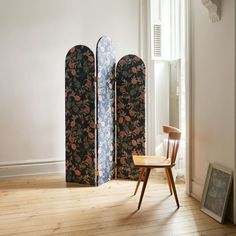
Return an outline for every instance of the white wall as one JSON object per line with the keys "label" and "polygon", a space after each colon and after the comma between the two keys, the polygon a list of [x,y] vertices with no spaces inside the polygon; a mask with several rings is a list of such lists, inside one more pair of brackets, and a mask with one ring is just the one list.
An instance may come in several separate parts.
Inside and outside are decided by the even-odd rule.
{"label": "white wall", "polygon": [[192,146],[192,193],[199,199],[201,198],[202,190],[209,162],[216,162],[234,170],[235,160],[235,66],[235,0],[222,1],[222,20],[216,23],[212,23],[209,19],[207,9],[202,5],[201,1],[191,1],[190,9],[191,31],[190,39],[191,49],[191,73],[190,78],[192,86]]}
{"label": "white wall", "polygon": [[139,1],[135,0],[46,0],[35,1],[28,0],[0,0],[0,105],[0,165],[20,163],[64,160],[65,156],[64,131],[64,62],[67,51],[73,46],[79,44],[85,44],[95,51],[96,41],[103,35],[109,35],[114,42],[117,58],[129,53],[139,54]]}

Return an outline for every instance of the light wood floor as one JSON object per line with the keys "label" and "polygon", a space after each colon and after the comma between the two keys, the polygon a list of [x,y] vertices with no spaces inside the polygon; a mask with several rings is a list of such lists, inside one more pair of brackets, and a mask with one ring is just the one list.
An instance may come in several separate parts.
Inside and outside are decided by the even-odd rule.
{"label": "light wood floor", "polygon": [[179,196],[181,207],[177,211],[174,197],[169,195],[169,190],[167,184],[162,181],[157,182],[156,177],[150,178],[140,211],[136,211],[138,204],[140,189],[137,196],[132,196],[136,183],[132,181],[127,181],[115,180],[103,185],[99,187],[79,187],[76,185],[66,185],[63,176],[45,176],[43,177],[33,177],[8,179],[0,180],[0,235],[20,235],[24,236],[33,235],[108,235],[114,236],[139,235],[157,235],[161,236],[178,235],[190,236],[200,235],[209,236],[214,235],[219,236],[224,235],[231,236],[236,235],[236,227],[230,224],[224,225],[218,223],[200,211],[199,210],[199,203],[185,194],[183,184],[177,184],[177,189]]}

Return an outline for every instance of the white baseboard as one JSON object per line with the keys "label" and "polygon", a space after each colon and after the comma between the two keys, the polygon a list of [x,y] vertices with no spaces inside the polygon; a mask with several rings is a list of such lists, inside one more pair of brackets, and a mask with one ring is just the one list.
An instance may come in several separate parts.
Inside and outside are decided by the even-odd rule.
{"label": "white baseboard", "polygon": [[192,197],[199,201],[201,201],[202,193],[203,193],[204,183],[201,183],[203,182],[195,179],[193,179],[191,183],[191,190],[192,188],[191,195]]}
{"label": "white baseboard", "polygon": [[60,160],[61,161],[50,161],[38,162],[26,163],[8,164],[0,165],[0,178],[18,177],[21,176],[30,176],[45,175],[60,174],[64,174],[65,172],[65,162]]}

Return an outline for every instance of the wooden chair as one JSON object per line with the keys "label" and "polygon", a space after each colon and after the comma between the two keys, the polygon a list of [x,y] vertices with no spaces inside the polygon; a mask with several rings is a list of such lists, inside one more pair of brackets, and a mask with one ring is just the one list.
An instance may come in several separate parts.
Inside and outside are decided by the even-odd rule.
{"label": "wooden chair", "polygon": [[172,172],[172,167],[176,165],[175,164],[181,136],[181,134],[180,130],[174,127],[170,126],[163,126],[163,132],[168,134],[167,149],[167,151],[166,156],[141,156],[133,155],[133,159],[134,165],[141,168],[141,172],[139,176],[134,195],[136,194],[140,183],[144,175],[144,181],[140,198],[139,202],[138,209],[140,209],[142,201],[148,180],[150,173],[151,169],[156,168],[164,168],[165,170],[170,191],[171,196],[173,191],[178,209],[179,207],[179,203],[177,194],[173,177]]}

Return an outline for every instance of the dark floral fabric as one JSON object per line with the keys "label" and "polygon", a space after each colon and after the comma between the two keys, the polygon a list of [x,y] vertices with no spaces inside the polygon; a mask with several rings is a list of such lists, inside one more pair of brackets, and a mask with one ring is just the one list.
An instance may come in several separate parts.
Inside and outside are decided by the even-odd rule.
{"label": "dark floral fabric", "polygon": [[110,37],[102,36],[99,40],[97,44],[97,49],[96,58],[97,56],[96,65],[98,82],[97,83],[97,111],[98,133],[97,143],[98,177],[98,185],[102,184],[112,179],[114,172],[114,133],[114,115],[115,111],[114,104],[114,87],[115,65],[116,60],[114,51]]}
{"label": "dark floral fabric", "polygon": [[94,84],[95,62],[93,53],[87,46],[79,45],[70,49],[66,56],[65,69],[65,97],[66,129],[66,182],[76,182],[81,184],[96,185],[95,170],[95,89]]}
{"label": "dark floral fabric", "polygon": [[116,72],[117,78],[117,172],[118,178],[137,179],[139,174],[139,169],[134,166],[132,159],[132,154],[145,154],[145,66],[142,60],[138,57],[134,55],[127,55],[120,59],[118,63]]}

